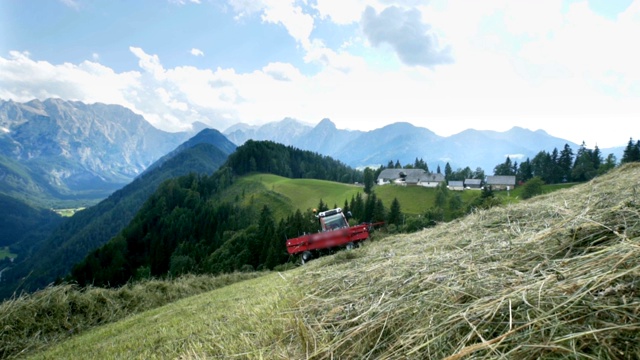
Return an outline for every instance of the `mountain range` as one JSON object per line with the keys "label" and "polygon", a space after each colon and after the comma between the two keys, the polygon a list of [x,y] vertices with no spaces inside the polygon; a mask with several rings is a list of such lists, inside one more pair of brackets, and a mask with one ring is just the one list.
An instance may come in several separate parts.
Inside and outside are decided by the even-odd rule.
{"label": "mountain range", "polygon": [[[576,152],[579,145],[567,140],[551,136],[543,130],[532,131],[518,126],[504,132],[470,129],[444,138],[425,128],[418,127],[406,122],[398,122],[370,131],[346,130],[338,129],[330,119],[324,119],[314,126],[288,118],[281,121],[266,124],[262,126],[251,126],[239,123],[222,132],[237,145],[241,145],[249,139],[258,140],[270,140],[333,157],[352,167],[376,166],[398,161],[403,165],[413,164],[416,158],[422,158],[434,172],[438,165],[443,169],[447,162],[454,169],[469,167],[473,170],[480,167],[488,174],[492,173],[495,166],[504,162],[507,155],[511,160],[520,162],[533,157],[542,150],[550,152],[555,148],[561,150],[567,143]],[[610,152],[620,158],[623,147],[608,149],[600,149],[605,156]]]}
{"label": "mountain range", "polygon": [[[81,102],[56,99],[34,100],[24,103],[0,100],[0,192],[39,207],[68,207],[92,205],[134,180],[156,161],[206,127],[204,123],[194,123],[190,132],[169,133],[155,128],[141,116],[122,106],[101,104],[85,104]],[[429,130],[404,122],[398,122],[370,131],[338,129],[330,119],[324,119],[315,126],[288,117],[281,121],[255,126],[239,123],[222,132],[237,147],[248,140],[268,140],[332,157],[352,167],[386,165],[390,161],[411,164],[417,159],[424,159],[432,171],[448,162],[453,169],[468,167],[474,170],[480,167],[488,174],[509,155],[513,161],[521,162],[528,157],[532,158],[541,150],[550,151],[554,148],[562,149],[566,143],[577,151],[578,145],[567,140],[551,136],[542,130],[533,131],[516,127],[505,132],[485,131],[470,129],[448,137],[442,137]],[[610,151],[620,158],[622,148],[600,150],[606,156]]]}
{"label": "mountain range", "polygon": [[24,199],[30,203],[46,207],[72,205],[83,201],[90,204],[106,197],[114,191],[129,183],[155,161],[195,134],[190,132],[172,133],[162,131],[154,127],[141,116],[122,106],[96,103],[88,105],[81,102],[56,99],[42,100],[34,100],[24,103],[0,100],[0,192]]}

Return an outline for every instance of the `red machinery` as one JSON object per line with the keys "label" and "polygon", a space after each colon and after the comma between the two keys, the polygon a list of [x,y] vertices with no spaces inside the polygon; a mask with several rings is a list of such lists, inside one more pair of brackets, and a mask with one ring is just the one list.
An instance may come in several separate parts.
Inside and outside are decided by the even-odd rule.
{"label": "red machinery", "polygon": [[349,249],[356,247],[358,243],[368,238],[372,224],[363,224],[350,227],[344,213],[341,208],[334,209],[322,212],[317,215],[322,231],[318,233],[308,234],[295,238],[287,240],[287,250],[291,255],[301,254],[301,261],[304,263],[312,258],[315,252],[322,250],[329,250],[342,247]]}

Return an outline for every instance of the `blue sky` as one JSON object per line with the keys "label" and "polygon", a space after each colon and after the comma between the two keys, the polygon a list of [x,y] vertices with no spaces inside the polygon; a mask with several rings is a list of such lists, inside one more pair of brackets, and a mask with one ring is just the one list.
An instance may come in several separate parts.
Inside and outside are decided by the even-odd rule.
{"label": "blue sky", "polygon": [[117,103],[130,108],[159,128],[170,131],[184,130],[198,120],[222,131],[235,123],[260,124],[290,117],[312,124],[329,117],[340,128],[369,130],[404,120],[446,136],[471,128],[503,131],[515,126],[544,130],[555,136],[601,148],[626,144],[629,137],[640,138],[640,55],[636,45],[640,27],[640,0],[565,1],[459,0],[138,0],[0,0],[0,99],[22,101],[52,97],[89,102]]}

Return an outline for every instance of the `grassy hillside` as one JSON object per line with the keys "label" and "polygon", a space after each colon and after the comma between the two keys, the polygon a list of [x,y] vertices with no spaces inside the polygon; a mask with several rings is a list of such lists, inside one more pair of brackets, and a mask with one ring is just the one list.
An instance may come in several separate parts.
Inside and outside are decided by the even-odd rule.
{"label": "grassy hillside", "polygon": [[640,195],[637,188],[640,164],[625,166],[593,181],[515,204],[477,212],[464,218],[416,233],[396,236],[369,243],[353,251],[344,251],[312,261],[303,267],[236,284],[193,297],[101,327],[35,354],[35,358],[230,358],[340,358],[525,359],[550,358],[640,359]]}
{"label": "grassy hillside", "polygon": [[[308,179],[292,179],[270,174],[254,174],[240,178],[231,188],[227,190],[224,199],[230,201],[237,199],[241,200],[245,206],[251,204],[259,208],[266,204],[270,206],[278,215],[285,216],[290,212],[298,209],[302,211],[316,207],[321,198],[330,208],[335,204],[342,207],[345,199],[349,200],[358,192],[363,193],[363,187],[359,186],[322,180]],[[422,214],[428,209],[434,206],[435,200],[435,189],[413,186],[400,186],[387,185],[383,186],[375,186],[374,191],[388,209],[395,197],[400,202],[402,212],[408,215],[417,215]],[[518,187],[514,190],[509,192],[503,191],[496,192],[496,196],[501,197],[505,202],[514,203],[521,201],[522,187]],[[467,190],[469,191],[451,192],[461,196],[463,202],[467,204],[480,195],[480,191]],[[543,192],[548,193],[572,186],[576,183],[566,184],[543,185]]]}
{"label": "grassy hillside", "polygon": [[[364,193],[364,188],[360,186],[315,179],[292,179],[270,174],[253,174],[239,179],[230,189],[226,190],[225,200],[240,199],[245,205],[252,204],[259,207],[266,203],[280,215],[285,215],[297,209],[303,210],[316,208],[321,198],[331,208],[334,204],[342,208],[345,200],[349,201],[357,192]],[[424,213],[428,208],[433,207],[435,195],[434,189],[412,186],[407,187],[387,185],[374,187],[375,194],[383,201],[387,210],[395,197],[400,202],[402,211],[409,215],[416,215]],[[466,203],[479,195],[479,191],[458,192]]]}
{"label": "grassy hillside", "polygon": [[266,204],[272,209],[277,218],[286,216],[298,209],[303,210],[316,208],[321,198],[330,208],[335,204],[342,208],[345,200],[349,200],[359,192],[363,194],[363,188],[359,186],[323,180],[307,179],[292,179],[270,174],[253,174],[241,178],[225,191],[224,200],[233,201],[237,199],[244,205],[251,205],[259,209]]}

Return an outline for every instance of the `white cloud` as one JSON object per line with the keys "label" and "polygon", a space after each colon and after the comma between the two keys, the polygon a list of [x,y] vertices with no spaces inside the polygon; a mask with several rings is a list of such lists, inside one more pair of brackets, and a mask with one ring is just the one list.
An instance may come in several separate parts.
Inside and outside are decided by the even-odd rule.
{"label": "white cloud", "polygon": [[305,13],[301,5],[295,0],[228,0],[229,3],[240,18],[255,13],[259,13],[263,22],[283,25],[291,36],[306,49],[310,44],[310,35],[313,29],[314,23],[313,17],[309,14]]}
{"label": "white cloud", "polygon": [[336,51],[327,47],[321,40],[314,40],[308,50],[303,60],[308,63],[314,63],[322,65],[327,70],[331,69],[346,72],[354,71],[358,69],[366,67],[366,61],[361,57],[353,55],[344,50]]}
{"label": "white cloud", "polygon": [[204,56],[204,52],[201,50],[196,48],[192,48],[190,52],[191,55],[196,56]]}
{"label": "white cloud", "polygon": [[522,161],[526,160],[526,155],[522,154],[507,154],[506,153],[505,158],[508,157],[513,161],[515,160]]}
{"label": "white cloud", "polygon": [[357,22],[359,21],[364,10],[368,6],[372,6],[374,2],[373,1],[357,0],[344,0],[340,1],[330,0],[316,0],[316,3],[312,5],[319,13],[321,18],[325,19],[329,19],[335,23],[341,25],[345,25]]}
{"label": "white cloud", "polygon": [[201,4],[201,0],[169,0],[170,3],[173,3],[179,5],[184,5],[190,3],[197,4]]}
{"label": "white cloud", "polygon": [[77,65],[66,63],[58,65],[54,65],[44,61],[35,61],[31,59],[29,53],[23,52],[11,51],[9,58],[0,57],[0,81],[3,85],[0,89],[0,98],[9,98],[19,101],[27,101],[38,98],[58,97],[71,100],[80,100],[90,102],[101,102],[121,104],[134,109],[135,105],[126,99],[140,86],[138,73],[134,72],[116,73],[111,69],[94,62],[85,61]]}
{"label": "white cloud", "polygon": [[164,80],[165,76],[165,72],[163,68],[157,55],[149,55],[144,52],[141,48],[132,46],[128,48],[139,60],[138,65],[144,70],[154,76],[156,80]]}
{"label": "white cloud", "polygon": [[[292,117],[312,123],[328,116],[342,128],[371,130],[395,121],[407,121],[430,129],[441,135],[451,135],[467,128],[505,130],[515,126],[547,130],[551,135],[602,147],[624,144],[630,136],[637,138],[639,133],[640,57],[634,50],[635,34],[640,33],[640,2],[636,2],[616,19],[608,19],[593,13],[584,1],[578,1],[561,12],[554,1],[541,3],[541,8],[554,13],[546,16],[536,8],[518,7],[508,0],[480,2],[434,0],[413,10],[415,3],[405,2],[397,7],[400,14],[420,14],[408,23],[433,25],[426,33],[436,36],[444,44],[451,44],[455,63],[433,69],[407,66],[397,61],[391,66],[379,66],[378,59],[388,60],[380,49],[365,47],[361,41],[343,48],[330,48],[321,38],[309,39],[313,23],[302,9],[309,9],[300,1],[230,1],[237,16],[259,15],[264,22],[283,25],[306,48],[302,61],[316,65],[313,73],[305,73],[286,59],[263,65],[253,71],[239,72],[232,68],[203,69],[190,66],[165,67],[158,56],[133,46],[129,49],[138,61],[138,70],[119,73],[99,63],[97,58],[77,64],[56,64],[35,60],[26,52],[12,52],[5,58],[0,56],[0,97],[22,101],[53,96],[90,102],[98,101],[125,105],[142,114],[155,125],[166,130],[184,129],[198,119],[221,130],[236,122],[256,124]],[[354,7],[341,13],[323,0],[315,2],[316,13],[338,23],[352,23],[359,20],[366,6],[372,4],[378,17],[390,3],[350,0],[343,4]],[[543,24],[527,18],[528,13]]]}
{"label": "white cloud", "polygon": [[271,63],[264,67],[263,66],[262,72],[276,80],[283,81],[294,81],[300,79],[302,75],[297,68],[290,64],[286,63]]}
{"label": "white cloud", "polygon": [[388,43],[395,51],[401,61],[408,65],[434,66],[453,62],[449,48],[440,48],[437,36],[430,31],[430,26],[422,21],[420,11],[414,8],[406,10],[395,6],[391,6],[378,13],[371,7],[367,7],[362,17],[362,28],[369,41],[375,46]]}
{"label": "white cloud", "polygon": [[74,9],[77,10],[80,8],[80,5],[78,0],[58,0],[64,5]]}

